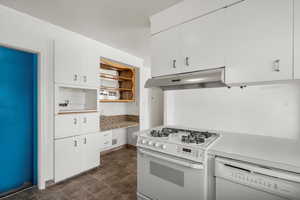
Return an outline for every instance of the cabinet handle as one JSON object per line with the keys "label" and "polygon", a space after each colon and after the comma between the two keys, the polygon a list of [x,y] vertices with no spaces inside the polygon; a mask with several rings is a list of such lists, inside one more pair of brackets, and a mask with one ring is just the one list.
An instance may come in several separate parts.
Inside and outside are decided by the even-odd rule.
{"label": "cabinet handle", "polygon": [[73,121],[74,125],[78,124],[77,123],[77,118],[74,118]]}
{"label": "cabinet handle", "polygon": [[74,140],[74,146],[77,147],[78,145],[78,144],[77,140]]}
{"label": "cabinet handle", "polygon": [[73,81],[77,81],[78,80],[78,76],[79,75],[75,74],[74,75]]}
{"label": "cabinet handle", "polygon": [[84,144],[87,144],[87,138],[85,136],[84,140]]}
{"label": "cabinet handle", "polygon": [[280,72],[280,59],[278,59],[274,61],[273,66],[275,72]]}
{"label": "cabinet handle", "polygon": [[185,61],[186,66],[189,66],[189,57],[187,57],[186,56]]}
{"label": "cabinet handle", "polygon": [[176,60],[174,58],[173,63],[173,68],[176,68]]}
{"label": "cabinet handle", "polygon": [[86,84],[87,80],[87,76],[83,76],[83,80]]}
{"label": "cabinet handle", "polygon": [[85,117],[84,116],[83,123],[87,123],[87,118]]}

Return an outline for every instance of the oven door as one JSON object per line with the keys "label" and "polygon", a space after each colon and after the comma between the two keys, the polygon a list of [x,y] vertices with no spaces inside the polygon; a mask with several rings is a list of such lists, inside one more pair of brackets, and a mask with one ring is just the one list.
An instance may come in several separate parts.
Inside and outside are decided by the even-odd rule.
{"label": "oven door", "polygon": [[138,187],[138,194],[145,196],[149,199],[158,200],[182,200],[186,199],[191,200],[204,200],[204,169],[202,163],[195,163],[195,162],[177,158],[156,152],[145,150],[140,148],[138,151],[138,167],[137,171]]}

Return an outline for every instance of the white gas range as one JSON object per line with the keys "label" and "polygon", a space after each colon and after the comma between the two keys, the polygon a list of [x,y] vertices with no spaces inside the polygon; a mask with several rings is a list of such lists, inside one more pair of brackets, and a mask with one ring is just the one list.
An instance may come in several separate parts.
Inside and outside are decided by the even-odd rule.
{"label": "white gas range", "polygon": [[137,143],[138,149],[138,199],[143,200],[180,200],[184,199],[193,200],[203,200],[207,198],[206,181],[207,173],[206,152],[207,148],[219,137],[219,134],[201,130],[173,127],[159,127],[140,133]]}

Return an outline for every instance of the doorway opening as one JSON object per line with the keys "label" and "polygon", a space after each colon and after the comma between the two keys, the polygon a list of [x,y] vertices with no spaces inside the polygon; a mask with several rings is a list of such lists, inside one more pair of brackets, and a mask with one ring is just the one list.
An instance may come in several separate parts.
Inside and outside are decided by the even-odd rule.
{"label": "doorway opening", "polygon": [[38,172],[37,167],[38,136],[37,135],[38,121],[37,117],[38,113],[38,77],[38,55],[36,54],[0,46],[0,105],[0,150],[1,154],[0,159],[0,198],[6,196],[37,184],[37,176]]}

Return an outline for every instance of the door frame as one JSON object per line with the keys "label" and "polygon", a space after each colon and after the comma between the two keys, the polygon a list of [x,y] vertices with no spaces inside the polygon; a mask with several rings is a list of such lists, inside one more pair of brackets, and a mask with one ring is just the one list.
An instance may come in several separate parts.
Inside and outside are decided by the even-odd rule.
{"label": "door frame", "polygon": [[[37,100],[37,112],[38,110],[37,119],[38,119],[37,126],[37,185],[39,189],[45,189],[46,185],[46,175],[47,149],[47,137],[48,133],[47,126],[47,113],[50,112],[49,105],[47,105],[47,85],[50,81],[49,74],[46,72],[50,69],[47,68],[53,69],[49,58],[51,47],[51,41],[46,39],[28,38],[23,38],[14,33],[13,35],[7,36],[6,38],[1,36],[0,41],[0,45],[4,47],[10,48],[27,52],[36,54],[38,56],[37,69],[37,89],[38,93]],[[50,113],[49,117],[53,116]]]}

